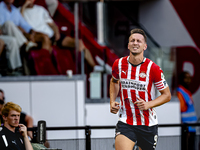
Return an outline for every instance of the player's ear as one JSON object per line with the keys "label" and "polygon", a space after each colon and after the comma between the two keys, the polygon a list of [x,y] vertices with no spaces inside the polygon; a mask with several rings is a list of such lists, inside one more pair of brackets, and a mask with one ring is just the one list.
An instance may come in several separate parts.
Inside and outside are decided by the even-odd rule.
{"label": "player's ear", "polygon": [[[128,40],[127,48],[129,49],[129,39]],[[129,37],[130,38],[130,37]]]}
{"label": "player's ear", "polygon": [[144,49],[145,51],[147,48],[147,44],[145,44]]}

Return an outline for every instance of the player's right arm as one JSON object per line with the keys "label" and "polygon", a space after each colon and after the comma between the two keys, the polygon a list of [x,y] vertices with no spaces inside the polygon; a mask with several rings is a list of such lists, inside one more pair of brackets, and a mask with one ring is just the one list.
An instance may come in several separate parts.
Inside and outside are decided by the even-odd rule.
{"label": "player's right arm", "polygon": [[118,112],[119,108],[119,103],[115,101],[119,92],[119,80],[117,80],[112,77],[110,81],[110,112],[116,114]]}

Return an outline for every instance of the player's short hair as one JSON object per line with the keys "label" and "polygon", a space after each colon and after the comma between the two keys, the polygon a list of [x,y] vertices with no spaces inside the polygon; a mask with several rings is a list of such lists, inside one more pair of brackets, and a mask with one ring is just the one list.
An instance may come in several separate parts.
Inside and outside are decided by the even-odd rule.
{"label": "player's short hair", "polygon": [[134,29],[132,29],[130,33],[130,36],[133,34],[137,33],[143,35],[145,42],[147,42],[147,37],[145,33],[142,29],[136,28]]}
{"label": "player's short hair", "polygon": [[10,111],[13,110],[17,111],[17,112],[21,113],[22,109],[19,105],[12,102],[8,102],[3,106],[2,110],[1,114],[2,112],[2,115],[7,117]]}

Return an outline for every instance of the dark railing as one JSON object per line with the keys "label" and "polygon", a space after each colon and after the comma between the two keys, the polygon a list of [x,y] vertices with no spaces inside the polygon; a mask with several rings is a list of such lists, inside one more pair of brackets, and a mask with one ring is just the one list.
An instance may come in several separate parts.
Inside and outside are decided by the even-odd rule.
{"label": "dark railing", "polygon": [[[60,130],[85,130],[86,148],[86,150],[91,150],[91,130],[96,129],[115,129],[116,126],[79,126],[75,127],[47,127],[43,128],[45,131],[41,131],[46,134],[46,130],[51,131]],[[186,144],[185,140],[187,135],[187,130],[188,126],[200,126],[200,123],[195,123],[191,124],[159,124],[158,127],[181,127],[181,150],[185,150],[186,148]],[[38,127],[28,128],[28,131],[33,131],[33,133],[36,133],[40,135],[40,133],[39,133],[41,130],[39,126],[40,126],[38,123]],[[37,136],[36,134],[35,136]],[[45,135],[44,137],[46,137]]]}

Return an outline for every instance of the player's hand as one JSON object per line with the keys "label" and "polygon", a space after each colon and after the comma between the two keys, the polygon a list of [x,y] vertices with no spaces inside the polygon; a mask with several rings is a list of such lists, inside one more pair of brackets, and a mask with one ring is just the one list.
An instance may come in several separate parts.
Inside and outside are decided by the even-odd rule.
{"label": "player's hand", "polygon": [[19,124],[19,131],[22,136],[25,137],[27,136],[27,129],[25,125],[21,124]]}
{"label": "player's hand", "polygon": [[116,114],[118,111],[120,107],[119,108],[119,103],[115,101],[111,103],[110,106],[110,112]]}
{"label": "player's hand", "polygon": [[135,106],[136,104],[140,110],[145,110],[149,109],[149,107],[148,102],[147,102],[144,100],[138,97],[135,98],[139,99],[135,102],[134,101]]}

